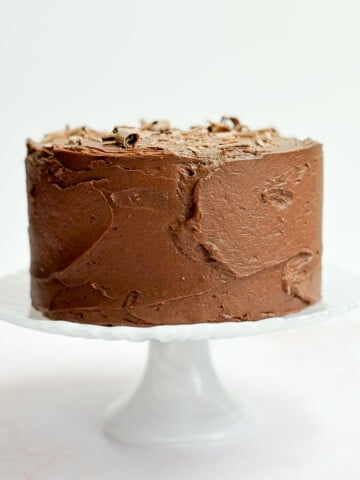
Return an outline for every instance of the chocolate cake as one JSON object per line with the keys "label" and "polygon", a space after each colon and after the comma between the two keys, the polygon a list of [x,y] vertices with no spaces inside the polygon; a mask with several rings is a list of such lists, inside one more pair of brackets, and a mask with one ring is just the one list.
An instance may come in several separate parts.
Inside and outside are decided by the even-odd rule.
{"label": "chocolate cake", "polygon": [[119,125],[109,132],[100,132],[84,127],[47,134],[39,144],[28,139],[26,159],[31,257],[31,293],[33,306],[49,318],[101,325],[151,326],[156,325],[255,320],[296,312],[319,300],[321,283],[322,147],[316,141],[281,137],[274,128],[251,130],[234,118],[225,117],[219,122],[184,130],[171,128],[167,121],[145,122],[138,129]]}

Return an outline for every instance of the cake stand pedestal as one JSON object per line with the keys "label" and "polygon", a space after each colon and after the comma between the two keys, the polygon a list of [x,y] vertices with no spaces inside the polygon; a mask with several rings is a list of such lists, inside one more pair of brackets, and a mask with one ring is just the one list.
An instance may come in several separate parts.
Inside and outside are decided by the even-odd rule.
{"label": "cake stand pedestal", "polygon": [[148,361],[142,381],[134,393],[125,402],[121,400],[110,406],[106,415],[105,432],[114,440],[135,445],[157,446],[186,445],[201,445],[220,442],[247,432],[253,428],[252,418],[243,408],[232,402],[220,384],[213,367],[210,356],[208,340],[164,343],[151,339],[148,356]]}
{"label": "cake stand pedestal", "polygon": [[29,296],[29,278],[26,271],[0,279],[0,319],[24,327],[46,332],[71,336],[109,340],[150,341],[147,365],[142,380],[134,393],[125,400],[121,399],[110,406],[106,414],[105,433],[114,440],[132,445],[152,447],[166,447],[203,446],[220,443],[250,433],[256,425],[256,417],[247,411],[245,407],[233,402],[223,389],[213,368],[209,352],[208,340],[212,339],[254,335],[302,326],[342,314],[360,306],[360,277],[337,268],[329,267],[324,269],[323,280],[323,297],[321,302],[294,315],[251,322],[232,322],[150,327],[106,327],[68,322],[47,320],[31,308]]}

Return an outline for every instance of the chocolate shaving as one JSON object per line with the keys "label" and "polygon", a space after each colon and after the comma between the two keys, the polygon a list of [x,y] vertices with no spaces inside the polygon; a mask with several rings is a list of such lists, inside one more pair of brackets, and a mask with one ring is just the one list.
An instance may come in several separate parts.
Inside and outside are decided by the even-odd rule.
{"label": "chocolate shaving", "polygon": [[165,120],[157,120],[150,123],[146,122],[145,120],[141,119],[140,122],[142,131],[143,130],[147,130],[157,132],[161,132],[159,133],[165,132],[170,130],[170,125],[169,121]]}
{"label": "chocolate shaving", "polygon": [[196,157],[199,156],[199,152],[196,148],[189,146],[186,148],[193,153]]}
{"label": "chocolate shaving", "polygon": [[220,144],[218,146],[219,148],[224,149],[229,149],[237,147],[243,148],[247,148],[251,146],[251,144],[247,142],[230,142],[232,143]]}
{"label": "chocolate shaving", "polygon": [[237,117],[233,117],[223,116],[221,119],[220,123],[213,122],[209,122],[210,124],[208,127],[208,131],[216,133],[221,132],[229,132],[234,130],[238,132],[245,132],[249,131],[249,128],[241,123]]}
{"label": "chocolate shaving", "polygon": [[230,121],[232,125],[232,129],[237,131],[242,132],[249,131],[249,128],[241,123],[237,117],[231,117],[223,116],[221,119],[221,123],[227,124],[228,121]]}
{"label": "chocolate shaving", "polygon": [[208,131],[212,133],[227,132],[231,131],[231,127],[225,123],[220,123],[210,122],[210,124],[208,127]]}
{"label": "chocolate shaving", "polygon": [[83,137],[82,137],[79,135],[73,135],[75,134],[68,136],[67,141],[68,145],[82,145],[83,143]]}
{"label": "chocolate shaving", "polygon": [[140,136],[137,130],[115,126],[112,132],[112,135],[108,135],[103,137],[102,138],[103,143],[115,143],[120,146],[124,148],[129,148],[135,145],[138,140],[139,140]]}
{"label": "chocolate shaving", "polygon": [[257,138],[255,142],[257,146],[261,147],[265,147],[266,145],[266,140],[261,138]]}
{"label": "chocolate shaving", "polygon": [[254,155],[260,154],[259,153],[260,150],[255,147],[247,147],[249,148],[244,148],[243,152],[246,153]]}
{"label": "chocolate shaving", "polygon": [[265,128],[257,130],[258,133],[262,135],[269,136],[275,135],[279,135],[278,131],[274,128],[272,127],[268,127],[270,128]]}

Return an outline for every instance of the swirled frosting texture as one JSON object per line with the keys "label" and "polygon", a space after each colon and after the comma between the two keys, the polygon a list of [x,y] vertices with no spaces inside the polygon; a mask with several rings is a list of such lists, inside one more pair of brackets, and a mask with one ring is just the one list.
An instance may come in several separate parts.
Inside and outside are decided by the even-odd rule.
{"label": "swirled frosting texture", "polygon": [[273,129],[252,131],[234,126],[229,129],[198,127],[188,130],[142,128],[135,144],[127,148],[114,142],[103,141],[110,135],[83,127],[47,135],[39,144],[29,140],[26,160],[31,254],[31,291],[33,306],[50,318],[105,325],[124,325],[147,326],[165,324],[253,320],[295,312],[319,300],[321,279],[322,157],[321,145],[311,140],[302,141],[282,137]]}

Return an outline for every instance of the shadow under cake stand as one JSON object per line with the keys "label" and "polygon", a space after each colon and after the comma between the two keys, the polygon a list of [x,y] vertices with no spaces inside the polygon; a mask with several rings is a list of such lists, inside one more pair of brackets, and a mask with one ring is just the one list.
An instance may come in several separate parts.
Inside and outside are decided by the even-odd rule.
{"label": "shadow under cake stand", "polygon": [[148,357],[144,375],[137,389],[127,399],[114,402],[106,411],[105,432],[113,440],[132,445],[154,447],[202,446],[221,443],[251,432],[256,424],[256,417],[243,406],[232,401],[222,387],[213,367],[209,350],[208,340],[261,334],[298,327],[337,316],[360,306],[360,277],[335,267],[326,267],[323,272],[323,294],[321,302],[296,314],[250,322],[232,322],[169,326],[157,326],[144,328],[123,326],[107,327],[61,321],[47,320],[31,308],[29,296],[29,274],[23,272],[0,279],[0,319],[19,326],[50,333],[78,337],[108,340],[150,341]]}

